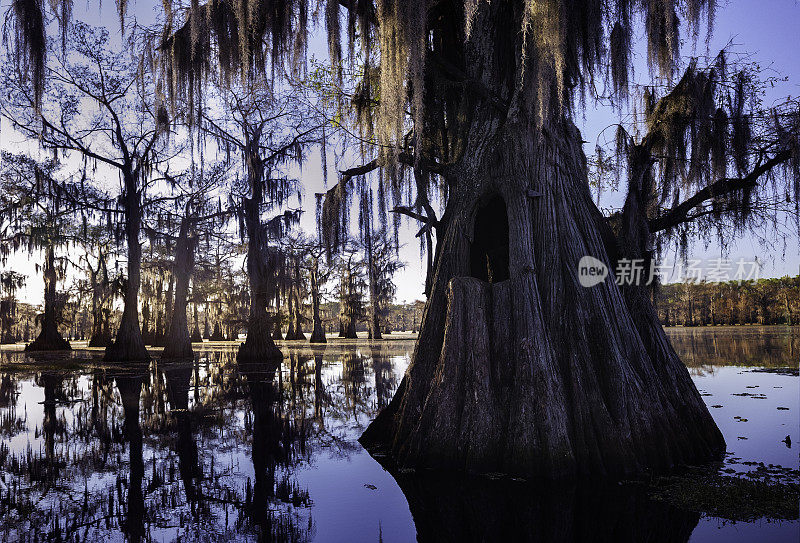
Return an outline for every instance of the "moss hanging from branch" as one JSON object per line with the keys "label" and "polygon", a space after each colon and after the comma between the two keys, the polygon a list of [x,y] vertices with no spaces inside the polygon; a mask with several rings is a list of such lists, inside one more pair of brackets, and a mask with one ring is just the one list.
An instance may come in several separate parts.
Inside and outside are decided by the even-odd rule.
{"label": "moss hanging from branch", "polygon": [[[45,25],[42,0],[14,0],[12,7],[13,14],[12,29],[13,36],[10,49],[20,72],[30,78],[36,105],[40,105],[45,83],[46,43]],[[9,37],[4,26],[4,39],[8,43]]]}

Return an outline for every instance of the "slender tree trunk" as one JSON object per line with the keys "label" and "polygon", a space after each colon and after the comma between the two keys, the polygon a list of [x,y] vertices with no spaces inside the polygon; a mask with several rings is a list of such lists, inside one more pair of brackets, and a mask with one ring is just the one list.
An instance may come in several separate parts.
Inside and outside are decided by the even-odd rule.
{"label": "slender tree trunk", "polygon": [[[607,224],[591,199],[579,132],[566,118],[539,126],[518,111],[501,120],[491,105],[475,108],[462,155],[450,174],[455,180],[439,230],[441,247],[412,362],[392,401],[360,438],[368,449],[388,454],[396,466],[504,473],[522,477],[564,478],[584,475],[618,477],[647,470],[719,458],[726,444],[682,363],[672,350],[649,300],[635,292],[627,296],[611,277],[591,287],[580,286],[578,263],[584,255],[596,258],[613,270]],[[495,31],[496,22],[475,17],[470,47],[493,40],[480,32]],[[483,62],[494,62],[488,50],[472,51]],[[491,86],[492,70],[474,77]],[[484,11],[503,10],[500,2],[483,6]]]}
{"label": "slender tree trunk", "polygon": [[203,338],[200,333],[198,312],[196,303],[193,303],[193,314],[194,326],[191,338],[191,342],[196,343],[202,343]]}
{"label": "slender tree trunk", "polygon": [[272,336],[274,340],[283,340],[283,336],[280,322],[276,322],[274,326],[273,336]]}
{"label": "slender tree trunk", "polygon": [[343,275],[342,284],[342,298],[340,302],[341,309],[340,312],[340,337],[348,339],[357,339],[356,323],[357,319],[357,309],[355,306],[355,294],[352,273],[348,268]]}
{"label": "slender tree trunk", "polygon": [[154,305],[155,313],[155,322],[152,337],[152,345],[164,347],[165,332],[164,334],[165,321],[164,317],[165,313],[162,310],[162,305],[163,289],[163,280],[158,280],[155,285],[156,289],[156,296]]}
{"label": "slender tree trunk", "polygon": [[370,295],[369,334],[370,339],[377,340],[382,339],[382,333],[380,328],[379,311],[377,296],[377,280],[374,262],[373,245],[371,220],[366,221],[367,231],[366,242],[368,275],[369,291]]}
{"label": "slender tree trunk", "polygon": [[48,246],[45,251],[44,274],[45,289],[44,294],[44,311],[41,321],[41,331],[35,340],[24,348],[27,351],[72,350],[69,342],[63,338],[58,330],[57,285],[57,272],[55,266],[55,252],[53,246]]}
{"label": "slender tree trunk", "polygon": [[142,214],[140,196],[133,172],[125,172],[124,178],[125,186],[124,203],[126,236],[128,252],[127,272],[128,276],[125,287],[123,313],[115,340],[112,344],[107,347],[104,359],[108,361],[142,361],[150,359],[146,349],[139,323],[138,312],[138,296],[141,279],[141,262],[142,252],[139,240]]}
{"label": "slender tree trunk", "polygon": [[195,238],[190,238],[189,231],[189,216],[183,216],[175,249],[175,259],[172,276],[175,280],[175,300],[171,312],[172,320],[169,326],[169,332],[162,358],[171,359],[187,359],[193,357],[193,353],[189,331],[187,312],[187,302],[189,286],[194,267]]}
{"label": "slender tree trunk", "polygon": [[319,263],[317,258],[313,258],[309,278],[312,306],[312,312],[313,328],[309,343],[326,343],[326,337],[324,328],[320,316],[320,306]]}
{"label": "slender tree trunk", "polygon": [[224,341],[225,337],[223,333],[219,322],[217,321],[214,325],[213,333],[210,338],[211,341]]}
{"label": "slender tree trunk", "polygon": [[293,303],[294,301],[291,291],[287,297],[288,328],[284,339],[290,340],[295,338],[295,327],[294,310]]}
{"label": "slender tree trunk", "polygon": [[293,258],[293,280],[289,295],[289,305],[290,319],[289,330],[286,336],[286,340],[306,340],[305,336],[302,330],[302,308],[300,296],[301,281],[299,263],[299,258]]}
{"label": "slender tree trunk", "polygon": [[156,326],[153,345],[163,347],[167,346],[167,341],[169,334],[169,328],[172,318],[172,308],[174,297],[174,274],[170,274],[168,288],[164,296],[163,311],[161,309],[161,291],[163,284],[159,280],[158,287],[158,308]]}

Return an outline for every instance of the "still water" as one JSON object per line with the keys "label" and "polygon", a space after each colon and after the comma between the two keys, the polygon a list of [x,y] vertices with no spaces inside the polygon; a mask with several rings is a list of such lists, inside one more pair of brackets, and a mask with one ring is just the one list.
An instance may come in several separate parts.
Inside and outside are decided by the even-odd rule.
{"label": "still water", "polygon": [[[415,541],[751,541],[798,541],[799,521],[729,522],[651,500],[642,489],[625,486],[589,489],[539,486],[491,478],[463,479],[407,473],[390,474],[358,445],[357,438],[393,394],[407,366],[414,344],[412,339],[338,344],[312,348],[295,342],[281,343],[286,357],[281,365],[237,364],[233,346],[206,346],[190,364],[166,364],[155,361],[145,367],[117,367],[100,364],[101,351],[76,350],[66,360],[2,350],[0,365],[0,540],[5,541]],[[723,469],[739,475],[769,464],[798,469],[800,394],[797,375],[800,329],[750,327],[706,330],[673,329],[667,332],[688,367],[729,445]],[[786,367],[796,371],[760,371]]]}

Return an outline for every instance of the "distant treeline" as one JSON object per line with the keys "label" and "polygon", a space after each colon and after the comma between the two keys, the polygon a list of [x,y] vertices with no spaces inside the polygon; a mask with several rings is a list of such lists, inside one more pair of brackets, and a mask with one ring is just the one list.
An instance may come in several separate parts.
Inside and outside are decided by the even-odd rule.
{"label": "distant treeline", "polygon": [[676,283],[660,285],[652,296],[661,322],[664,326],[691,326],[765,324],[777,324],[796,325],[800,324],[800,276],[745,281],[734,281],[714,283],[706,282],[694,282]]}

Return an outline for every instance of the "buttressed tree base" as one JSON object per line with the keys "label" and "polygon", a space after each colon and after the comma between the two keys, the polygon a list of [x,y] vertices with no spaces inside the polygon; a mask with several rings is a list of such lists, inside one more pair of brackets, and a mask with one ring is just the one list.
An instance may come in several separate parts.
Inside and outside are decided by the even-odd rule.
{"label": "buttressed tree base", "polygon": [[488,118],[484,130],[474,130],[474,152],[466,152],[456,175],[470,182],[459,183],[448,203],[449,220],[413,360],[393,400],[360,439],[369,450],[388,452],[399,467],[434,468],[506,473],[514,476],[556,478],[583,475],[615,477],[717,458],[726,445],[685,368],[671,347],[653,312],[632,306],[638,294],[625,295],[612,278],[587,289],[578,282],[578,261],[587,254],[611,265],[605,240],[614,239],[590,196],[579,135],[569,121],[539,129],[517,118],[496,129]]}

